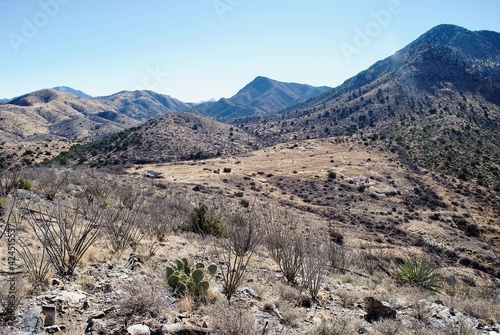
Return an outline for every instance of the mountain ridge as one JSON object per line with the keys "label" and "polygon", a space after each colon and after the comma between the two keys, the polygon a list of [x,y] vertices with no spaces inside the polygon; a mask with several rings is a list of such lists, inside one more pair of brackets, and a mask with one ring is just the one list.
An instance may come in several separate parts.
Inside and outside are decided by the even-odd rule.
{"label": "mountain ridge", "polygon": [[304,84],[281,82],[262,76],[258,76],[242,88],[233,96],[229,98],[223,98],[214,103],[201,105],[200,113],[207,116],[211,116],[220,119],[226,119],[242,117],[249,117],[257,115],[265,115],[274,113],[297,103],[305,101],[326,91],[332,88],[326,86],[318,87]]}

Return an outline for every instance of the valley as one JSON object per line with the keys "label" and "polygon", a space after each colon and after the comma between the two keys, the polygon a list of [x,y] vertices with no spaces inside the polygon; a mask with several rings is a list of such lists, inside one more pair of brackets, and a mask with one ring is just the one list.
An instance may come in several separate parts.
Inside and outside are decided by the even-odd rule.
{"label": "valley", "polygon": [[148,90],[119,92],[105,97],[93,97],[67,86],[40,90],[0,103],[0,219],[3,287],[11,289],[0,294],[3,321],[0,334],[35,334],[312,334],[500,334],[500,271],[500,33],[469,30],[453,25],[438,25],[396,53],[333,88],[282,82],[258,76],[230,98],[194,104]]}

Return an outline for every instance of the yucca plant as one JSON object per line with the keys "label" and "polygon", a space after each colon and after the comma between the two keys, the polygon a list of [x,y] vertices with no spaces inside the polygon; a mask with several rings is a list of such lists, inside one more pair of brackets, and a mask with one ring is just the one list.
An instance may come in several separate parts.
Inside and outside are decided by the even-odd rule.
{"label": "yucca plant", "polygon": [[398,268],[394,275],[395,278],[398,283],[403,285],[405,284],[426,289],[436,293],[442,286],[442,276],[438,271],[438,267],[433,263],[423,258],[419,261],[413,260],[407,260],[397,266]]}

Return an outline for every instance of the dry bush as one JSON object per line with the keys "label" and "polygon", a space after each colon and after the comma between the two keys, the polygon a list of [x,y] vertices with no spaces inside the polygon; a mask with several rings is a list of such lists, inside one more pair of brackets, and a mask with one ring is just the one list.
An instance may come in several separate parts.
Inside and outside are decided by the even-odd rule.
{"label": "dry bush", "polygon": [[308,332],[307,331],[307,335],[345,335],[358,334],[358,331],[353,326],[354,320],[346,315],[341,315],[339,316],[333,316],[332,319],[322,323],[321,325]]}
{"label": "dry bush", "polygon": [[352,258],[350,251],[342,244],[338,244],[334,239],[330,239],[328,245],[327,255],[327,259],[331,268],[333,274],[337,271],[344,273],[349,270]]}
{"label": "dry bush", "polygon": [[410,315],[419,321],[426,325],[430,324],[430,323],[432,316],[432,311],[428,303],[424,300],[420,300],[415,302],[411,305],[412,308],[410,312]]}
{"label": "dry bush", "polygon": [[327,265],[325,261],[325,249],[321,239],[316,236],[309,234],[306,244],[306,249],[303,259],[303,263],[301,268],[302,278],[302,284],[308,291],[312,299],[316,299],[321,286],[324,280],[326,269],[327,271]]}
{"label": "dry bush", "polygon": [[47,199],[51,201],[55,200],[57,194],[61,192],[67,185],[70,174],[70,170],[61,169],[57,169],[53,167],[38,167],[29,171],[30,178],[34,180],[36,185],[35,189],[40,193]]}
{"label": "dry bush", "polygon": [[300,293],[298,289],[289,285],[281,283],[276,284],[279,295],[279,297],[283,300],[285,300],[291,302],[296,302],[300,296]]}
{"label": "dry bush", "polygon": [[375,329],[376,333],[376,334],[387,335],[392,335],[405,334],[405,329],[402,324],[400,320],[386,319],[381,319],[381,320],[373,323],[373,328]]}
{"label": "dry bush", "polygon": [[175,227],[178,227],[184,219],[182,216],[170,209],[169,203],[165,199],[159,198],[152,198],[154,199],[149,199],[144,207],[144,213],[148,215],[149,218],[148,222],[149,226],[148,229],[154,239],[161,242],[165,241],[167,236],[172,233]]}
{"label": "dry bush", "polygon": [[134,316],[139,315],[152,317],[156,317],[168,303],[166,292],[169,292],[166,288],[163,280],[146,278],[147,277],[135,277],[128,283],[123,284],[122,288],[123,294],[118,304],[118,308],[121,314]]}
{"label": "dry bush", "polygon": [[282,322],[290,326],[295,327],[299,326],[304,316],[304,312],[302,308],[298,307],[295,307],[295,305],[284,301],[281,301],[278,306],[276,306],[277,310],[280,314]]}
{"label": "dry bush", "polygon": [[[103,231],[109,241],[111,246],[116,253],[121,253],[128,248],[135,250],[140,242],[148,232],[149,224],[149,217],[144,213],[143,209],[145,200],[142,195],[136,192],[130,192],[122,188],[116,190],[114,194],[116,198],[111,205],[105,207],[103,214],[103,219],[105,223],[103,227]],[[131,198],[125,200],[126,195]]]}
{"label": "dry bush", "polygon": [[335,293],[339,298],[341,302],[341,306],[345,308],[352,306],[359,300],[361,296],[360,295],[358,291],[354,290],[349,290],[345,288],[339,288]]}
{"label": "dry bush", "polygon": [[390,276],[391,276],[393,266],[392,265],[392,261],[394,257],[392,250],[379,248],[369,245],[363,245],[353,256],[353,263],[359,268],[368,272],[369,275],[373,275],[376,271],[381,271]]}
{"label": "dry bush", "polygon": [[23,261],[25,271],[35,291],[39,290],[44,290],[48,285],[49,280],[52,274],[52,264],[47,251],[43,246],[34,246],[30,244],[26,244],[20,237],[16,241],[18,245],[17,251]]}
{"label": "dry bush", "polygon": [[14,191],[17,185],[20,175],[20,170],[18,169],[0,169],[0,196],[3,197],[7,196],[9,194],[13,191]]}
{"label": "dry bush", "polygon": [[23,217],[47,252],[52,263],[58,273],[63,276],[72,275],[76,266],[78,265],[84,255],[93,243],[98,239],[101,229],[101,208],[97,206],[88,204],[80,201],[76,203],[74,208],[69,208],[60,203],[53,204],[50,210],[46,212],[42,210],[40,205],[35,209],[29,208],[29,205],[23,206],[22,211]]}
{"label": "dry bush", "polygon": [[449,304],[456,309],[464,312],[479,319],[488,324],[494,324],[500,322],[500,309],[497,307],[500,306],[500,289],[496,288],[462,288],[453,299],[450,299]]}
{"label": "dry bush", "polygon": [[289,212],[279,212],[271,209],[266,214],[264,225],[265,233],[265,243],[271,257],[278,265],[280,269],[289,283],[295,282],[297,276],[301,270],[305,253],[305,247],[304,238],[298,230],[296,220]]}
{"label": "dry bush", "polygon": [[225,302],[218,299],[215,303],[207,307],[206,313],[211,319],[211,327],[213,331],[212,334],[219,335],[254,335],[259,333],[255,318],[247,307],[230,306]]}
{"label": "dry bush", "polygon": [[229,303],[232,296],[236,291],[240,284],[243,277],[248,270],[248,265],[251,258],[263,239],[263,234],[260,225],[260,220],[257,215],[257,210],[253,210],[230,214],[226,219],[226,224],[227,238],[220,238],[216,247],[216,251],[219,258],[223,264],[220,268],[222,275],[223,292]]}

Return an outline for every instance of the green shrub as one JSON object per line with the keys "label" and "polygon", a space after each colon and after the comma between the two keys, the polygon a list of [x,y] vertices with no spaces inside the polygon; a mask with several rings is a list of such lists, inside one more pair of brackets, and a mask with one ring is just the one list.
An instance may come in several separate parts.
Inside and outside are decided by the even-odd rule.
{"label": "green shrub", "polygon": [[223,170],[224,173],[230,173],[232,171],[231,168],[225,167]]}
{"label": "green shrub", "polygon": [[334,171],[330,171],[328,174],[328,178],[331,179],[336,179],[336,173]]}
{"label": "green shrub", "polygon": [[19,189],[28,190],[31,190],[32,189],[32,185],[30,181],[28,179],[24,178],[20,178],[17,183],[18,190]]}
{"label": "green shrub", "polygon": [[240,205],[245,208],[247,208],[251,205],[250,204],[249,200],[245,199],[241,199],[240,201]]}
{"label": "green shrub", "polygon": [[211,235],[215,236],[222,237],[226,236],[226,230],[222,223],[220,217],[216,215],[211,215],[208,211],[208,206],[204,204],[200,204],[198,207],[194,208],[193,212],[187,222],[180,226],[181,231],[190,231],[204,236],[207,235]]}
{"label": "green shrub", "polygon": [[399,267],[394,275],[397,282],[403,285],[405,284],[426,289],[431,291],[436,292],[442,287],[442,277],[438,270],[437,266],[431,262],[424,259],[419,260],[421,261],[411,260],[407,260],[397,266]]}

